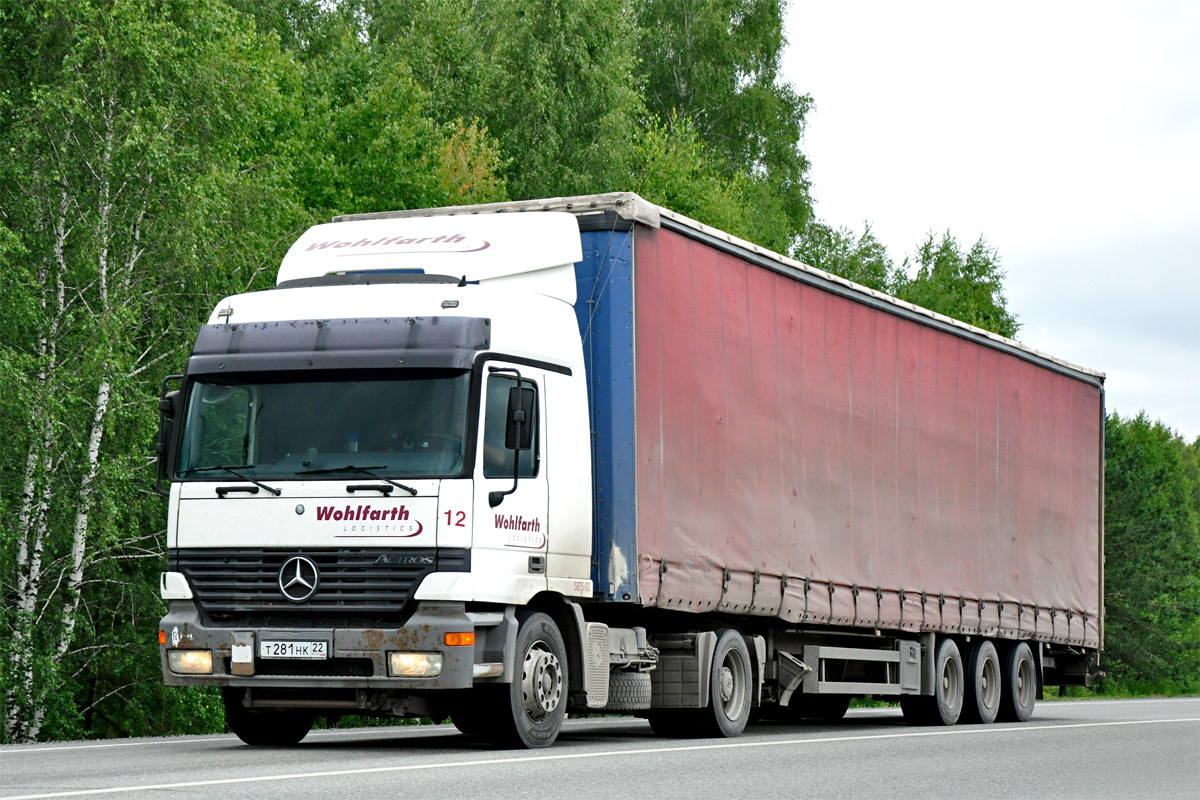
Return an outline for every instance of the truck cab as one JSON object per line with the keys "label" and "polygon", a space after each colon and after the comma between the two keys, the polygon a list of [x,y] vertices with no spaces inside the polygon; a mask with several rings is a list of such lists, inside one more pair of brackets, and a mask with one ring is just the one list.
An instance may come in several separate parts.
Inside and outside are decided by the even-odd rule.
{"label": "truck cab", "polygon": [[[572,214],[456,217],[353,221],[316,226],[299,239],[282,262],[276,289],[223,298],[199,332],[178,389],[163,392],[162,477],[169,480],[168,567],[160,588],[170,607],[160,626],[163,673],[168,684],[222,686],[233,730],[250,742],[290,740],[308,730],[314,713],[453,714],[468,728],[484,706],[501,706],[501,738],[541,744],[562,718],[570,689],[562,627],[578,639],[580,628],[568,600],[592,598],[590,441],[581,342],[576,320],[573,264],[581,258],[578,226]],[[532,626],[539,635],[517,655],[517,637]],[[512,725],[511,703],[524,711]]]}

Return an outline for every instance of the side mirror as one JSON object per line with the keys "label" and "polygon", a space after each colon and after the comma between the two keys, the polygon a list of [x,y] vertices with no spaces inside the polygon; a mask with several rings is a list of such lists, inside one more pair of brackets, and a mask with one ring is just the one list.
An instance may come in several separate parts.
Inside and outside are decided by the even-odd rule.
{"label": "side mirror", "polygon": [[168,385],[172,382],[182,382],[183,375],[170,375],[162,381],[158,404],[160,415],[158,436],[155,448],[157,463],[155,490],[160,496],[167,496],[168,492],[162,486],[163,482],[171,480],[169,466],[172,460],[172,445],[181,410],[182,398],[179,389],[168,391]]}
{"label": "side mirror", "polygon": [[521,459],[520,452],[532,450],[534,431],[536,423],[536,391],[532,386],[524,387],[520,373],[516,370],[506,368],[500,369],[493,368],[491,372],[502,372],[511,373],[516,377],[517,385],[510,389],[506,413],[505,440],[506,449],[515,451],[513,461],[513,485],[509,490],[489,492],[489,506],[493,508],[499,505],[506,496],[515,492],[519,484]]}
{"label": "side mirror", "polygon": [[510,389],[506,416],[507,422],[505,441],[505,448],[524,452],[532,448],[534,411],[536,402],[535,389],[526,387],[515,386]]}

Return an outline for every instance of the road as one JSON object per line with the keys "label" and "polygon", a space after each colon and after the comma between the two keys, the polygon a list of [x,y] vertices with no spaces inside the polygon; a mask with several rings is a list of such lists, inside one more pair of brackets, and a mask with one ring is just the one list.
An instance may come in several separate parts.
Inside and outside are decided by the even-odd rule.
{"label": "road", "polygon": [[203,797],[263,799],[400,797],[408,800],[473,797],[604,799],[623,798],[904,798],[1200,798],[1200,698],[1040,703],[1030,723],[946,728],[911,728],[894,709],[853,710],[840,723],[819,725],[756,724],[737,740],[676,740],[655,738],[644,721],[628,718],[594,718],[569,721],[556,746],[544,751],[495,751],[447,726],[315,731],[295,749],[250,748],[228,735],[0,747],[0,799],[101,796],[118,798]]}

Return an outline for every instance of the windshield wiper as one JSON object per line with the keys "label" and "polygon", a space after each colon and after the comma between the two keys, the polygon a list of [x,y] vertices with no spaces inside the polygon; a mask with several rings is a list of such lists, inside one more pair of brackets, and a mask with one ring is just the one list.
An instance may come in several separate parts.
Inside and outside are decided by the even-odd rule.
{"label": "windshield wiper", "polygon": [[251,483],[277,496],[281,496],[282,490],[271,487],[253,478],[241,474],[235,469],[247,469],[254,468],[254,465],[244,464],[242,465],[229,466],[219,465],[206,467],[202,467],[181,471],[180,475],[190,474],[198,472],[218,470],[224,471],[240,479]]}
{"label": "windshield wiper", "polygon": [[366,475],[394,486],[408,492],[414,496],[418,494],[417,490],[413,488],[377,474],[372,470],[385,469],[383,465],[379,466],[361,467],[359,466],[350,465],[342,467],[299,471],[297,474],[330,474],[344,472],[353,472]]}

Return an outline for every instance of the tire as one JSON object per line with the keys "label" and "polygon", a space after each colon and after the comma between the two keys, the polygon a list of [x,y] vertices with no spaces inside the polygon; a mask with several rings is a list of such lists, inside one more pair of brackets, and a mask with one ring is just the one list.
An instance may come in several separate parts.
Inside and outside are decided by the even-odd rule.
{"label": "tire", "polygon": [[914,725],[933,725],[950,726],[958,722],[963,710],[965,678],[961,654],[953,639],[943,638],[936,643],[934,654],[935,674],[935,693],[931,696],[906,695],[901,697],[901,707],[907,723]]}
{"label": "tire", "polygon": [[1002,692],[1001,668],[1000,659],[994,644],[990,641],[981,639],[974,644],[965,663],[964,701],[960,722],[990,724],[995,721],[1000,707]]}
{"label": "tire", "polygon": [[699,709],[697,731],[700,735],[712,737],[735,738],[743,732],[749,720],[752,701],[753,676],[748,649],[741,634],[731,628],[719,631],[714,652],[710,675],[710,692],[708,708]]}
{"label": "tire", "polygon": [[225,710],[226,724],[245,744],[255,746],[293,746],[302,741],[311,729],[315,718],[312,714],[292,710],[270,711],[256,711],[246,708],[243,704],[245,689],[223,687],[222,692]]}
{"label": "tire", "polygon": [[495,746],[503,748],[542,748],[554,743],[565,719],[568,696],[568,662],[564,641],[555,622],[546,614],[538,612],[529,615],[521,621],[516,638],[516,664],[514,680],[480,705],[495,713],[487,715],[490,723],[487,735]]}
{"label": "tire", "polygon": [[1007,722],[1025,722],[1031,718],[1036,701],[1037,689],[1037,673],[1032,651],[1026,642],[1013,643],[1006,651],[1001,664],[1001,678],[1002,688],[998,719]]}
{"label": "tire", "polygon": [[609,675],[609,695],[608,702],[602,711],[607,712],[642,711],[650,708],[652,691],[651,676],[645,672],[616,672]]}

